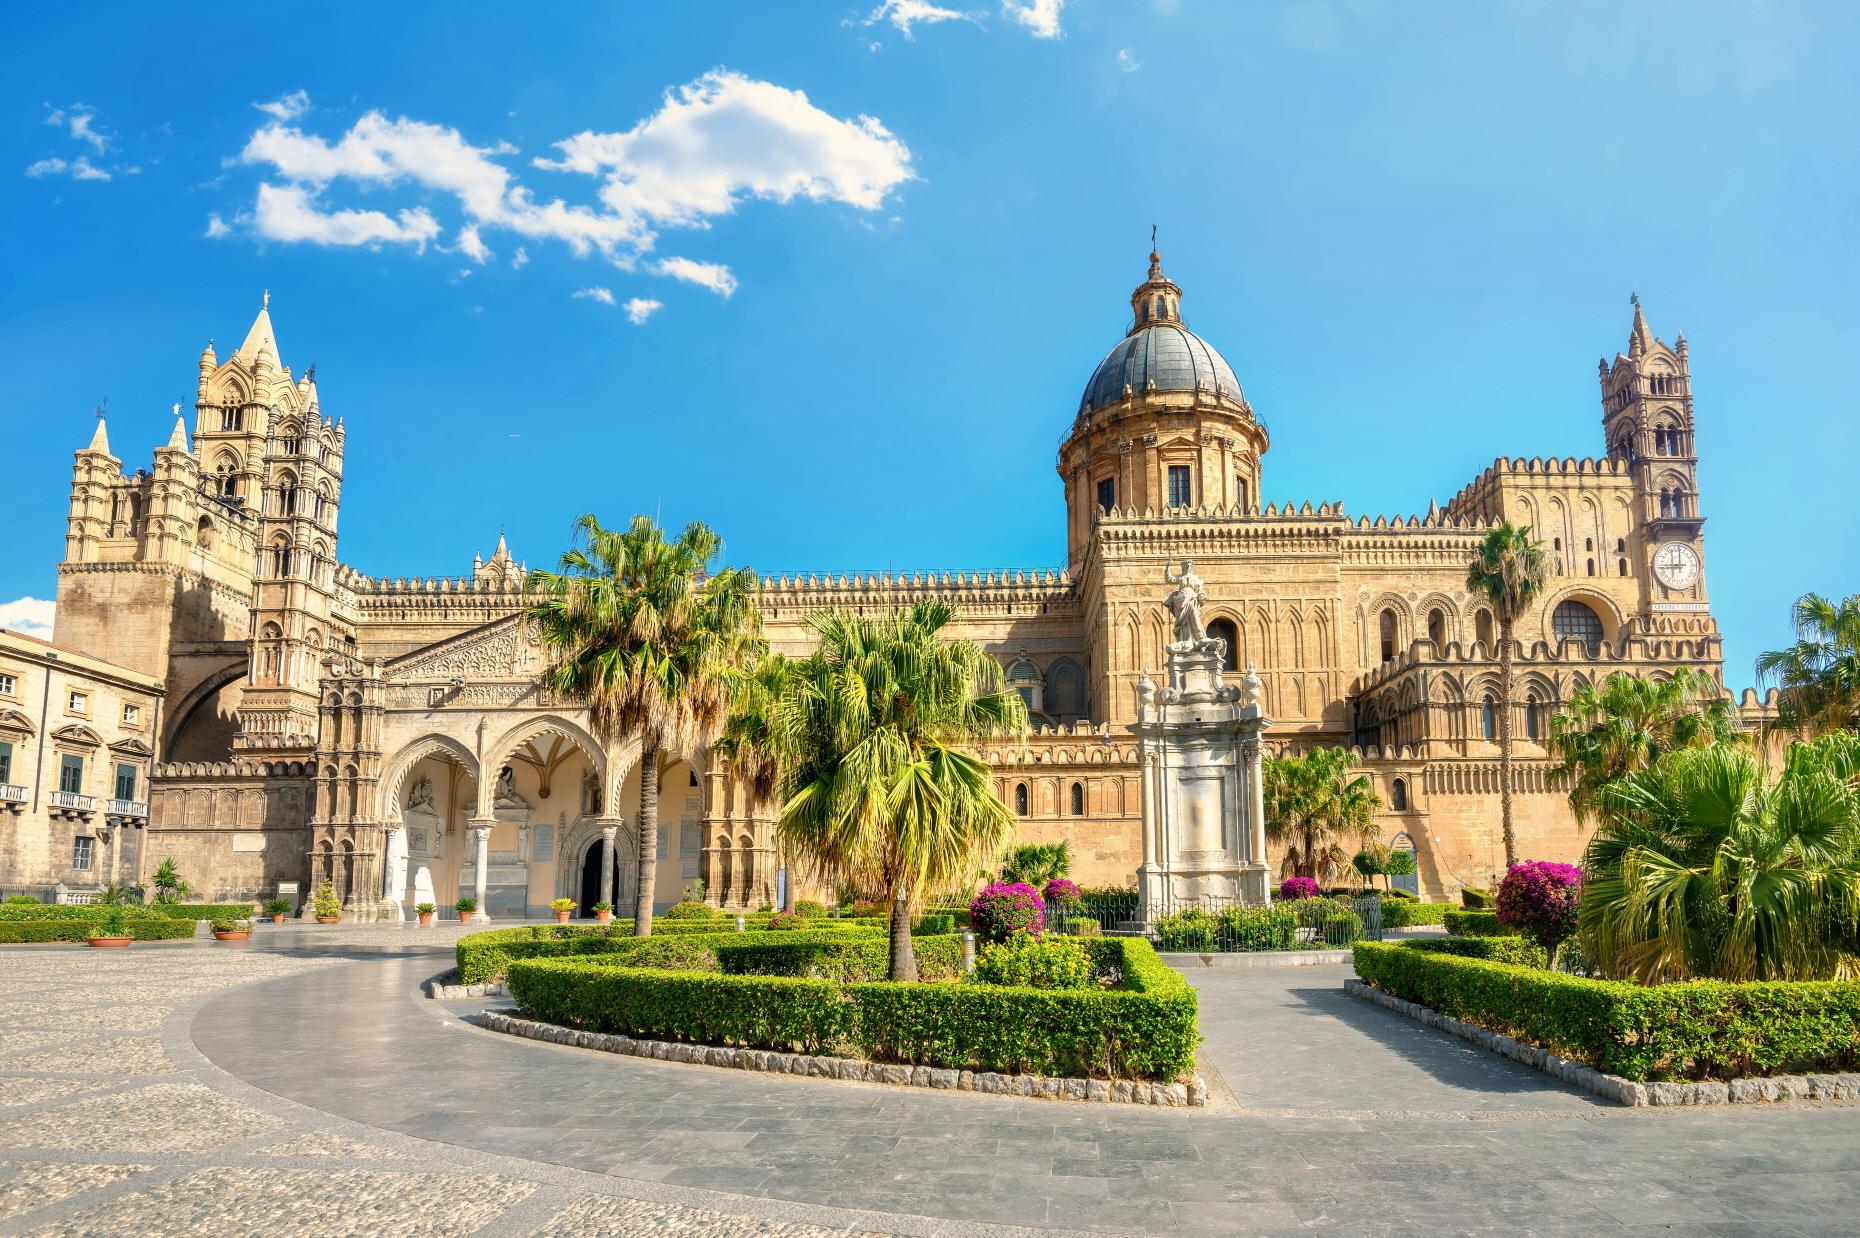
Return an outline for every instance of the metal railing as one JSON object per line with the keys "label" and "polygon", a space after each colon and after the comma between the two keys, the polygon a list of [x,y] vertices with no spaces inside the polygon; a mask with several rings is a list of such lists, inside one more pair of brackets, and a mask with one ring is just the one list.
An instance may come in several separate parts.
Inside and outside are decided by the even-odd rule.
{"label": "metal railing", "polygon": [[[1382,940],[1381,900],[1376,897],[1275,900],[1266,907],[1250,906],[1235,898],[1201,897],[1160,899],[1150,910],[1149,938],[1162,950],[1185,952],[1234,952],[1345,947],[1357,940]],[[1048,908],[1047,931],[1062,934],[1138,931],[1141,900],[1135,891],[1085,892],[1076,906]]]}
{"label": "metal railing", "polygon": [[51,793],[50,801],[51,807],[87,811],[96,811],[96,799],[91,796],[61,790]]}

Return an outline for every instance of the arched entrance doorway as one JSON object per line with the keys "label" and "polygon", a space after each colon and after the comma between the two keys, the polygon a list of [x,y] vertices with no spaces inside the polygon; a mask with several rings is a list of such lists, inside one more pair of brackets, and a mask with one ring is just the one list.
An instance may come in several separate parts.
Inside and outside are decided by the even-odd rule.
{"label": "arched entrance doorway", "polygon": [[613,870],[610,900],[619,903],[622,887],[619,863],[618,847],[610,851],[604,839],[596,838],[588,848],[583,857],[579,882],[578,915],[591,918],[594,914],[594,906],[601,898],[603,865]]}

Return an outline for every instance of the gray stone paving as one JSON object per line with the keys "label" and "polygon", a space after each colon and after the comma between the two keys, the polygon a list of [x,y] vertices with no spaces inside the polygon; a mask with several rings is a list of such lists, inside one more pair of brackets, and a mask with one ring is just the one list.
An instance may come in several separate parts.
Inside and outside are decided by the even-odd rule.
{"label": "gray stone paving", "polygon": [[[1204,1063],[1222,1082],[1213,1110],[1150,1110],[924,1092],[624,1058],[498,1036],[464,1021],[478,1004],[426,1002],[416,986],[450,961],[395,930],[352,929],[321,950],[307,932],[280,933],[259,949],[194,942],[101,956],[55,946],[0,951],[0,1033],[61,1031],[69,1042],[0,1041],[0,1234],[157,1232],[719,1234],[1104,1232],[1189,1234],[1272,1233],[1854,1233],[1860,1201],[1860,1106],[1832,1103],[1657,1112],[1619,1110],[1459,1041],[1343,996],[1344,968],[1191,970],[1203,999]],[[157,1037],[166,1070],[114,1070],[97,1047]],[[82,1070],[42,1069],[64,1047]]]}

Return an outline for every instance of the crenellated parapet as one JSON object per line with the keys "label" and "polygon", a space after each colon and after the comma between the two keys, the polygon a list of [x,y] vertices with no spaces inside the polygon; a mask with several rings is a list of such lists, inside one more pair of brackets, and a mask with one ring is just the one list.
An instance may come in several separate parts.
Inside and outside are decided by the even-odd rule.
{"label": "crenellated parapet", "polygon": [[1553,481],[1560,484],[1592,482],[1631,485],[1632,480],[1627,462],[1613,458],[1541,457],[1498,459],[1449,501],[1445,513],[1451,518],[1479,524],[1494,523],[1506,515],[1500,492],[1506,484],[1539,484]]}
{"label": "crenellated parapet", "polygon": [[1031,612],[1076,602],[1076,589],[1064,571],[1047,569],[961,572],[906,572],[775,575],[762,577],[757,602],[764,615],[772,618],[836,607],[888,609],[902,607],[929,597],[946,598],[958,604],[967,618]]}

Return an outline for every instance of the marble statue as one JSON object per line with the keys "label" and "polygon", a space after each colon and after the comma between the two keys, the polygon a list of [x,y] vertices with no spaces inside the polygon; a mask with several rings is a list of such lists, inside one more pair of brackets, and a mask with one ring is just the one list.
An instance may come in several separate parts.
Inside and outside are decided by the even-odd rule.
{"label": "marble statue", "polygon": [[1204,639],[1205,633],[1201,619],[1201,607],[1205,600],[1204,582],[1193,570],[1192,559],[1183,559],[1179,573],[1165,568],[1165,581],[1178,586],[1168,597],[1167,603],[1174,616],[1175,642],[1198,642]]}
{"label": "marble statue", "polygon": [[411,791],[407,807],[416,808],[430,805],[432,798],[433,790],[430,778],[422,777],[416,782]]}
{"label": "marble statue", "polygon": [[499,806],[515,806],[528,807],[527,802],[520,798],[514,788],[514,773],[511,767],[505,766],[499,772],[494,789],[495,804]]}

